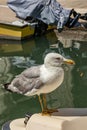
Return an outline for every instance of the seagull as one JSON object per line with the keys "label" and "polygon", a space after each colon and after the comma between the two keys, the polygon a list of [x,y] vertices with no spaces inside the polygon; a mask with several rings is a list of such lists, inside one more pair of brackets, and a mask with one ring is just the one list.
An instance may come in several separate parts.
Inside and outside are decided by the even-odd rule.
{"label": "seagull", "polygon": [[[42,113],[48,113],[50,114],[57,111],[58,110],[49,109],[47,108],[46,95],[46,94],[51,92],[58,88],[62,83],[64,78],[64,71],[62,67],[62,64],[75,64],[75,62],[73,60],[64,58],[63,56],[57,53],[53,52],[50,53],[49,53],[45,56],[44,60],[44,64],[36,66],[32,66],[32,67],[26,69],[14,78],[11,83],[4,84],[4,88],[9,91],[21,94],[28,96],[38,95],[40,104],[41,105]],[[42,94],[42,100],[40,96],[40,95]]]}

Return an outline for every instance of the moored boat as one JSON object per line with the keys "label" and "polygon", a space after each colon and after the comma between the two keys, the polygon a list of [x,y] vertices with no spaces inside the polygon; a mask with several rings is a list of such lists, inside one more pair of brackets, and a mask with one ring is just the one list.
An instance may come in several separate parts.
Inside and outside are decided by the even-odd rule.
{"label": "moored boat", "polygon": [[[17,17],[16,18],[16,14],[10,9],[9,9],[7,5],[0,5],[0,39],[10,39],[19,40],[23,39],[28,38],[34,35],[36,30],[35,30],[38,23],[36,22],[29,22],[28,20],[28,22]],[[52,30],[54,27],[52,26],[48,26],[47,31],[46,29],[46,33],[48,30]]]}
{"label": "moored boat", "polygon": [[2,127],[2,130],[20,130],[18,129],[25,130],[35,130],[37,129],[50,130],[48,129],[53,130],[74,130],[72,129],[77,130],[83,130],[81,129],[87,130],[87,108],[61,108],[63,109],[59,109],[59,111],[52,114],[51,116],[47,115],[43,115],[39,113],[40,114],[34,114],[30,116],[28,121],[26,125],[24,123],[25,118],[24,118],[14,119],[16,120],[6,122]]}

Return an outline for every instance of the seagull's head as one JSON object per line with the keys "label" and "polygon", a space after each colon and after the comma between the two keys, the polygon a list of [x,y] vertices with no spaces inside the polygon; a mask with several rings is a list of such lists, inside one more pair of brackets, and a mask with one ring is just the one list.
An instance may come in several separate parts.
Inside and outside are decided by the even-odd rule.
{"label": "seagull's head", "polygon": [[57,53],[48,53],[45,58],[44,61],[45,66],[48,67],[61,67],[62,64],[75,64],[75,62],[73,60],[64,58],[63,56]]}

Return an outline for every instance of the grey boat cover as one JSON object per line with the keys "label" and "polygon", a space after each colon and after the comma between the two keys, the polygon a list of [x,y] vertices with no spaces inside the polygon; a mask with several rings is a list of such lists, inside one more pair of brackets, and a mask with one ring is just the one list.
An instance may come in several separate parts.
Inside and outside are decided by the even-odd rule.
{"label": "grey boat cover", "polygon": [[71,10],[66,9],[61,6],[60,3],[59,3],[55,0],[8,0],[8,5],[14,12],[15,10],[15,12],[17,16],[18,17],[22,19],[26,19],[28,17],[32,17],[34,18],[42,21],[48,25],[56,25],[59,30],[59,28],[63,28],[63,27],[66,23],[68,20],[70,13]]}

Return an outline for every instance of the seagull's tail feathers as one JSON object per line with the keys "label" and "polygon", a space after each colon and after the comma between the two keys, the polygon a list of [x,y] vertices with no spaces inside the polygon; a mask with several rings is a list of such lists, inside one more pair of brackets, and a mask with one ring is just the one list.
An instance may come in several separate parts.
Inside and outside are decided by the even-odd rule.
{"label": "seagull's tail feathers", "polygon": [[10,92],[11,92],[13,91],[9,89],[9,87],[10,83],[5,83],[7,84],[3,84],[3,88]]}
{"label": "seagull's tail feathers", "polygon": [[19,90],[15,85],[14,87],[12,83],[7,83],[3,85],[3,88],[10,92],[14,93],[23,94],[23,92]]}

